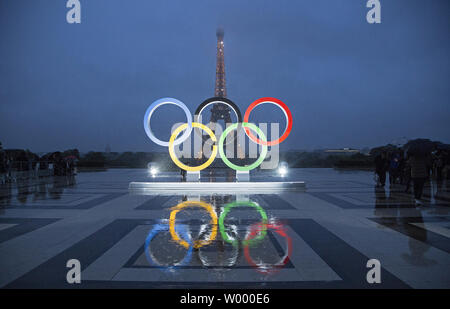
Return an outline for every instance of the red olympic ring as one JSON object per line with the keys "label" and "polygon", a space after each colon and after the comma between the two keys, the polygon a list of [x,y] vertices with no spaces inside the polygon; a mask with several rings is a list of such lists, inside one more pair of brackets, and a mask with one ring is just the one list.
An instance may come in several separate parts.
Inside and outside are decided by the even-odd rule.
{"label": "red olympic ring", "polygon": [[[247,244],[244,248],[244,254],[247,261],[251,266],[256,268],[256,272],[257,271],[264,274],[268,274],[273,273],[277,271],[286,265],[292,252],[292,241],[286,232],[285,228],[281,225],[277,224],[270,224],[258,223],[250,226],[250,232],[245,239]],[[260,231],[268,228],[274,230],[278,234],[286,239],[287,244],[286,253],[284,257],[280,261],[275,264],[271,265],[265,264],[260,263],[258,264],[251,258],[248,244],[250,239],[254,238]]]}
{"label": "red olympic ring", "polygon": [[259,139],[247,128],[244,128],[247,136],[253,141],[260,145],[273,146],[278,144],[285,140],[291,132],[293,120],[292,119],[292,115],[289,109],[285,103],[278,99],[271,97],[263,97],[253,102],[247,109],[244,116],[244,122],[249,122],[249,116],[252,110],[258,105],[265,103],[271,103],[281,108],[284,113],[286,118],[287,124],[286,128],[282,136],[276,140],[266,142]]}

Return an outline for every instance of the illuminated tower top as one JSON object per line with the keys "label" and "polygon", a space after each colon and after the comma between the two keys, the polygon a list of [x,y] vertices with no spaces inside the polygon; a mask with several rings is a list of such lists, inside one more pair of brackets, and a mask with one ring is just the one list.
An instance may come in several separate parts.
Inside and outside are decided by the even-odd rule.
{"label": "illuminated tower top", "polygon": [[216,33],[217,39],[217,57],[216,70],[215,93],[215,97],[227,97],[226,86],[225,72],[224,55],[224,44],[223,40],[224,36],[224,32],[222,28],[218,28]]}

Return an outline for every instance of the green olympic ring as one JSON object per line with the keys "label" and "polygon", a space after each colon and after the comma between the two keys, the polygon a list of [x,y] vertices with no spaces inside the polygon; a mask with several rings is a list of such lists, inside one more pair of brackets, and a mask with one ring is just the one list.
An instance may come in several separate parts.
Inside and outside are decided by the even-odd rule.
{"label": "green olympic ring", "polygon": [[228,235],[225,229],[224,221],[229,212],[235,207],[254,207],[259,213],[262,219],[262,223],[264,228],[259,235],[254,238],[242,241],[244,246],[256,243],[261,240],[265,238],[267,232],[267,228],[266,226],[268,222],[268,218],[266,213],[262,207],[255,202],[245,201],[236,201],[231,203],[226,204],[224,209],[219,218],[219,229],[223,240],[228,243],[235,245],[237,245],[237,239],[231,239]]}
{"label": "green olympic ring", "polygon": [[[253,163],[247,166],[239,166],[234,164],[229,161],[224,152],[224,142],[226,137],[230,132],[238,127],[238,123],[234,123],[227,128],[222,134],[219,141],[219,152],[222,159],[225,164],[232,169],[239,171],[249,171],[259,166],[264,160],[267,154],[267,144],[262,145],[262,150],[258,159]],[[253,129],[262,139],[264,143],[268,142],[267,141],[266,137],[260,128],[255,125],[251,123],[243,122],[241,127]]]}

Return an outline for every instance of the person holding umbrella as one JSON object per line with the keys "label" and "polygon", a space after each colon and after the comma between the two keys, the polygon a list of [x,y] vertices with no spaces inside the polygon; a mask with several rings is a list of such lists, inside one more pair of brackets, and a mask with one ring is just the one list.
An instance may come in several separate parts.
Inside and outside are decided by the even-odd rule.
{"label": "person holding umbrella", "polygon": [[383,150],[382,152],[378,154],[375,158],[375,171],[376,175],[378,175],[377,187],[379,186],[383,187],[385,186],[386,178],[386,174],[388,163],[385,152]]}
{"label": "person holding umbrella", "polygon": [[411,171],[411,177],[413,181],[414,195],[416,204],[422,205],[421,199],[425,182],[429,176],[428,169],[428,164],[426,156],[422,154],[413,154],[410,159]]}
{"label": "person holding umbrella", "polygon": [[413,183],[415,203],[419,205],[423,204],[421,200],[422,196],[423,190],[424,185],[429,176],[429,162],[428,157],[434,147],[434,143],[428,140],[422,139],[417,139],[407,143],[408,151],[410,158],[409,162],[411,167],[411,176]]}

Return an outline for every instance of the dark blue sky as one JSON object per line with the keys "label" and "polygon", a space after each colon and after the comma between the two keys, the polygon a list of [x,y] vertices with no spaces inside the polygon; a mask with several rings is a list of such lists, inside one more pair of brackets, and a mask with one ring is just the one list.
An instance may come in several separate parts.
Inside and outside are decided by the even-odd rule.
{"label": "dark blue sky", "polygon": [[[162,147],[153,144],[144,133],[142,121],[145,110],[151,102],[161,97],[171,96],[184,101],[192,111],[205,99],[213,95],[214,89],[216,45],[215,31],[218,26],[225,28],[225,58],[229,98],[236,102],[243,112],[252,101],[263,96],[275,96],[289,105],[294,117],[293,132],[282,145],[284,149],[308,149],[320,147],[360,147],[382,145],[404,136],[408,138],[423,137],[450,142],[449,78],[450,74],[450,0],[382,0],[382,24],[367,24],[365,0],[220,0],[188,1],[158,0],[82,0],[82,24],[66,24],[66,0],[1,0],[0,5],[0,140],[5,148],[26,148],[38,152],[78,147],[80,151],[101,150],[109,143],[113,151],[165,151]],[[171,123],[184,120],[183,113],[173,107],[157,112],[154,125],[161,138],[167,138]],[[265,121],[282,119],[281,113],[272,108],[261,108],[252,120]]]}

